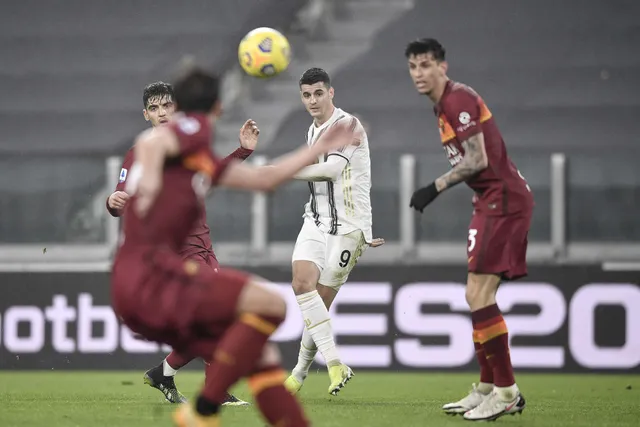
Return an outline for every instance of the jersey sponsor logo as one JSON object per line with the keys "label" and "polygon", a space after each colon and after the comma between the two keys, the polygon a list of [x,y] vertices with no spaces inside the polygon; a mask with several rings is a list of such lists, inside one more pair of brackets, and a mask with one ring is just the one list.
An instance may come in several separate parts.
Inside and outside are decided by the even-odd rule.
{"label": "jersey sponsor logo", "polygon": [[455,166],[462,161],[463,157],[462,153],[458,149],[452,142],[447,144],[443,145],[446,155],[451,167]]}
{"label": "jersey sponsor logo", "polygon": [[122,168],[119,177],[119,183],[122,183],[126,181],[128,171],[126,168]]}

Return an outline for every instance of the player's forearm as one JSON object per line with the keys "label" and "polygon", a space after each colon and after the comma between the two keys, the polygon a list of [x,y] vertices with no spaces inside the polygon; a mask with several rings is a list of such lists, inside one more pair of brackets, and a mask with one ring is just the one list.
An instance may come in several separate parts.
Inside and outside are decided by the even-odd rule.
{"label": "player's forearm", "polygon": [[316,164],[304,167],[294,175],[294,179],[308,181],[312,182],[333,181],[337,180],[344,167],[344,165],[336,163],[324,163],[320,164]]}
{"label": "player's forearm", "polygon": [[284,182],[293,178],[296,173],[300,171],[315,160],[319,153],[312,148],[304,146],[299,149],[281,157],[271,165],[262,168],[264,179],[264,185],[267,191],[271,191]]}
{"label": "player's forearm", "polygon": [[454,167],[448,172],[439,177],[435,182],[436,187],[439,192],[443,191],[471,178],[488,167],[488,162],[486,152],[484,146],[484,139],[481,132],[464,141],[462,145],[465,150],[465,154],[461,162]]}
{"label": "player's forearm", "polygon": [[313,162],[314,158],[318,155],[317,150],[313,150],[305,146],[293,152],[281,157],[271,165],[257,167],[238,162],[233,163],[228,166],[220,178],[219,184],[226,187],[240,189],[255,191],[271,191],[284,182],[292,178],[294,174],[307,165]]}

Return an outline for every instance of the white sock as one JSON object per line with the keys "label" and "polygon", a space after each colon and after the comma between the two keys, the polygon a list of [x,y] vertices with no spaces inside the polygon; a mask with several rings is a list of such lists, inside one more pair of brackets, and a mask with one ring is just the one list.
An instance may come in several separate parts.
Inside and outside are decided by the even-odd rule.
{"label": "white sock", "polygon": [[310,368],[313,363],[316,354],[318,350],[316,345],[306,327],[303,330],[303,331],[297,363],[292,372],[292,374],[301,384],[307,376]]}
{"label": "white sock", "polygon": [[328,367],[340,364],[340,360],[335,343],[333,335],[331,322],[328,311],[316,289],[314,291],[299,295],[296,298],[301,310],[306,327],[317,348],[321,353]]}
{"label": "white sock", "polygon": [[494,389],[494,385],[492,383],[488,383],[480,382],[476,388],[476,390],[482,394],[486,395],[490,394],[493,390]]}
{"label": "white sock", "polygon": [[163,362],[163,375],[166,376],[174,376],[176,375],[178,371],[171,367],[165,359]]}
{"label": "white sock", "polygon": [[518,395],[519,390],[516,384],[511,385],[513,386],[503,387],[495,387],[495,390],[498,396],[502,401],[509,402],[515,400]]}

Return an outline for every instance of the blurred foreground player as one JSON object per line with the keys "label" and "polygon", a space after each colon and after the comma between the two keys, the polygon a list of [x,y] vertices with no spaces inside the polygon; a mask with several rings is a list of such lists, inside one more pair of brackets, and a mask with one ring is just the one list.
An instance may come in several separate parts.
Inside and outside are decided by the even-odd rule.
{"label": "blurred foreground player", "polygon": [[135,145],[135,162],[130,172],[126,191],[132,198],[126,206],[123,233],[111,276],[111,298],[115,313],[131,330],[149,340],[169,344],[181,354],[203,358],[208,362],[206,382],[194,405],[184,404],[174,413],[174,423],[181,427],[211,427],[220,425],[219,412],[229,387],[246,375],[258,406],[270,425],[285,427],[307,426],[308,422],[296,400],[283,386],[285,375],[281,368],[277,347],[268,340],[285,318],[286,306],[281,296],[264,286],[265,281],[231,269],[220,269],[217,273],[190,259],[184,260],[180,252],[203,207],[202,199],[211,185],[258,191],[272,191],[322,154],[348,143],[353,136],[344,128],[336,128],[311,147],[304,146],[269,166],[252,167],[232,159],[219,160],[210,148],[212,127],[221,110],[218,100],[218,79],[203,71],[193,69],[178,80],[174,87],[177,112],[168,125],[140,133]]}
{"label": "blurred foreground player", "polygon": [[[145,372],[144,382],[162,392],[168,402],[173,403],[182,403],[187,400],[178,390],[175,384],[174,377],[179,369],[187,365],[194,358],[183,356],[173,350],[161,364]],[[146,86],[143,91],[143,115],[146,121],[150,122],[152,128],[168,123],[175,111],[175,103],[172,85],[164,82],[155,82]],[[191,259],[217,272],[219,265],[212,247],[210,236],[210,230],[207,224],[206,211],[203,207],[198,221],[190,233],[180,252],[184,259]],[[134,161],[134,149],[130,148],[125,156],[116,188],[107,200],[107,210],[112,216],[117,217],[121,216],[125,206],[130,197],[125,190],[128,174]],[[257,144],[259,133],[253,122],[247,121],[240,132],[240,147],[228,156],[243,160],[252,154]],[[223,404],[229,406],[243,406],[248,404],[229,393]]]}
{"label": "blurred foreground player", "polygon": [[506,147],[492,114],[480,96],[468,86],[448,79],[444,48],[435,39],[422,39],[409,43],[405,51],[411,76],[418,92],[427,96],[435,103],[434,111],[438,121],[442,144],[452,169],[429,185],[416,191],[411,198],[411,206],[421,212],[443,191],[463,181],[476,192],[473,198],[474,209],[468,233],[468,271],[466,298],[471,311],[474,344],[481,371],[480,384],[460,401],[444,405],[443,410],[452,414],[463,413],[466,420],[493,420],[507,414],[521,413],[525,406],[525,401],[515,382],[509,351],[507,326],[496,303],[496,294],[501,280],[514,280],[527,275],[526,259],[527,239],[534,203],[530,188],[507,154]]}

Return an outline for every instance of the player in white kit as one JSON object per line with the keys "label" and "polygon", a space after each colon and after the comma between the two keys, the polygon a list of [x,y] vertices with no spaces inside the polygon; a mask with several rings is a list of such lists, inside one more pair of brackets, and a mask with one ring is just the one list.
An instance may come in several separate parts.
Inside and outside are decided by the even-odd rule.
{"label": "player in white kit", "polygon": [[323,69],[311,68],[302,75],[299,84],[303,103],[313,119],[306,138],[309,145],[313,145],[324,132],[336,123],[347,124],[354,136],[351,144],[318,159],[317,163],[306,167],[296,175],[296,179],[308,181],[311,196],[305,207],[304,222],[296,242],[292,259],[293,271],[292,285],[305,323],[297,365],[285,384],[290,392],[297,393],[301,388],[316,354],[319,350],[327,364],[330,380],[329,394],[336,395],[353,376],[352,370],[341,362],[335,343],[328,309],[359,258],[369,245],[375,247],[384,244],[384,239],[372,239],[372,217],[370,197],[371,179],[370,154],[366,132],[356,117],[334,106],[333,102],[334,90],[331,86],[329,76]]}

